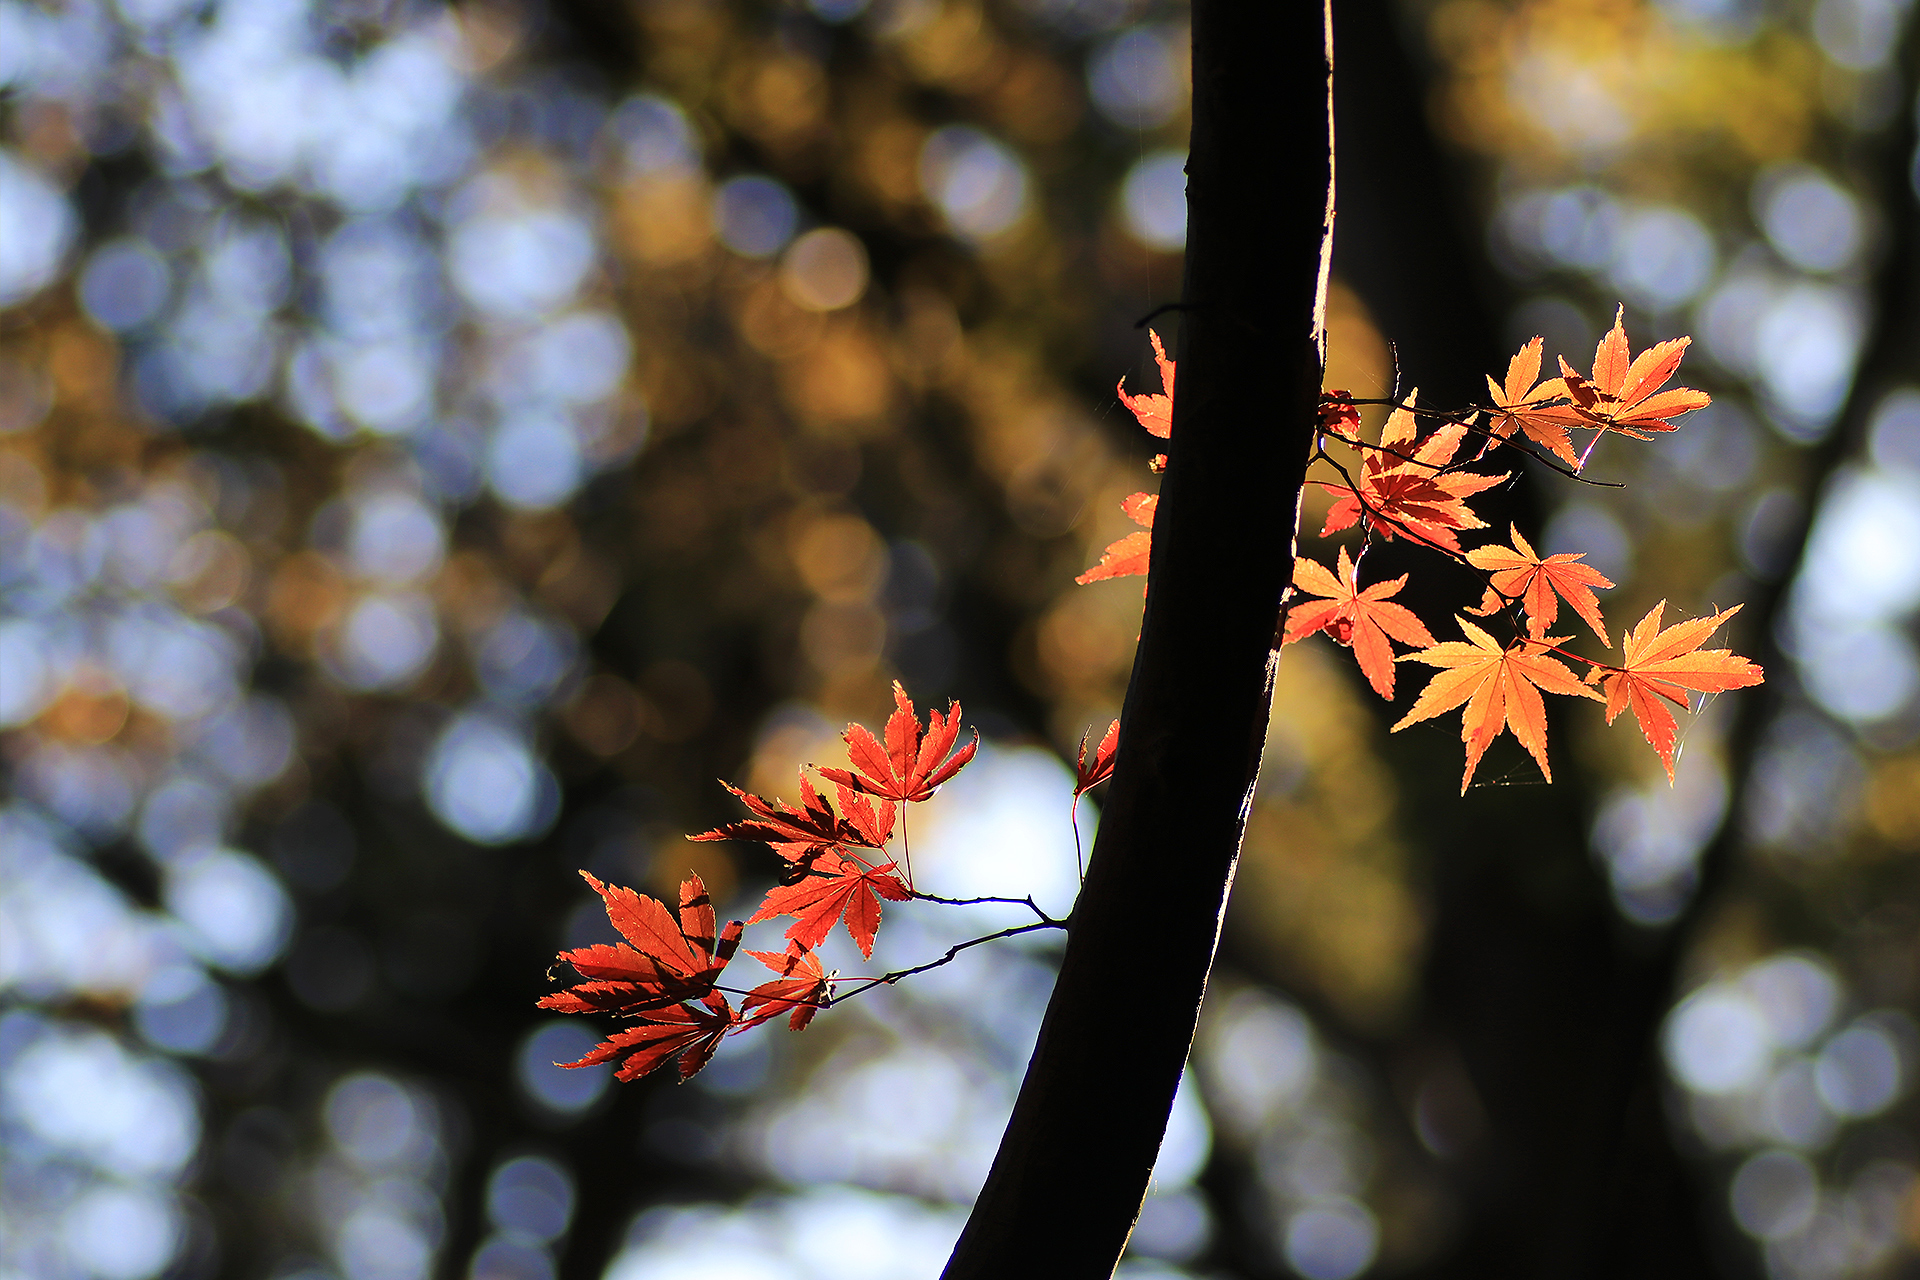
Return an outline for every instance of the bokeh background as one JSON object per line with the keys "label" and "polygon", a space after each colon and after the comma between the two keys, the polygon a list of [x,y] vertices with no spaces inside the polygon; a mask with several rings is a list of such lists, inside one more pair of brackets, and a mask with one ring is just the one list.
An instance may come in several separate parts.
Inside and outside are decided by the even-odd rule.
{"label": "bokeh background", "polygon": [[[1174,0],[471,0],[0,0],[0,1277],[265,1280],[884,1279],[935,1275],[991,1158],[1047,997],[1053,944],[1007,943],[817,1020],[735,1039],[692,1084],[555,1070],[595,1029],[536,1011],[553,951],[607,936],[577,869],[663,893],[693,870],[741,914],[772,879],[765,850],[683,840],[735,813],[717,777],[781,795],[901,678],[922,704],[958,696],[987,746],[914,828],[925,888],[1072,901],[1071,749],[1118,710],[1139,619],[1135,584],[1071,582],[1118,535],[1152,449],[1111,388],[1153,389],[1141,316],[1179,297],[1188,94],[1186,9]],[[1458,742],[1444,725],[1398,735],[1343,653],[1314,642],[1289,651],[1222,959],[1126,1276],[1566,1275],[1610,1249],[1621,1274],[1872,1277],[1920,1270],[1920,986],[1920,658],[1920,292],[1909,9],[1897,0],[1343,0],[1336,5],[1341,198],[1329,385],[1462,404],[1534,332],[1579,363],[1622,301],[1635,342],[1693,333],[1688,379],[1717,398],[1673,437],[1596,456],[1605,491],[1525,475],[1498,514],[1611,575],[1616,627],[1664,597],[1686,615],[1743,602],[1733,643],[1769,665],[1766,689],[1713,701],[1690,725],[1675,786],[1629,726],[1556,720],[1556,784],[1497,750],[1457,801]],[[889,906],[875,960],[829,950],[850,974],[922,961],[999,917]],[[1426,562],[1429,615],[1470,603],[1470,588]]]}

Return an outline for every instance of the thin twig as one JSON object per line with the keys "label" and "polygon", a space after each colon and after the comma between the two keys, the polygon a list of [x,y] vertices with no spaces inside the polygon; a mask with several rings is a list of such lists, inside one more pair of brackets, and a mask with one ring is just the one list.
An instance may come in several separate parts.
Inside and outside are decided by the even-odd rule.
{"label": "thin twig", "polygon": [[954,906],[1000,904],[1024,906],[1034,912],[1040,922],[1047,924],[1059,924],[1060,922],[1043,911],[1030,895],[1024,897],[986,896],[962,899],[950,898],[914,891],[912,897],[916,900]]}
{"label": "thin twig", "polygon": [[[1459,410],[1445,410],[1402,403],[1396,399],[1338,397],[1330,402],[1355,406],[1387,406],[1449,425],[1457,425],[1486,441],[1488,446],[1472,459],[1459,459],[1443,465],[1428,463],[1381,444],[1373,444],[1329,431],[1320,433],[1354,447],[1382,452],[1412,463],[1433,468],[1438,473],[1465,468],[1469,463],[1481,461],[1497,446],[1503,444],[1573,481],[1595,487],[1623,488],[1623,483],[1594,480],[1582,474],[1579,467],[1570,468],[1555,458],[1538,452],[1530,445],[1522,443],[1514,433],[1502,435],[1471,420],[1479,415],[1496,416],[1507,410],[1496,406],[1473,406]],[[1581,467],[1607,425],[1597,421],[1592,428],[1598,433],[1581,458]],[[1550,399],[1507,408],[1534,408],[1552,404]]]}
{"label": "thin twig", "polygon": [[1186,303],[1163,303],[1135,322],[1133,326],[1136,330],[1142,328],[1161,315],[1171,312],[1184,312],[1191,309]]}
{"label": "thin twig", "polygon": [[848,979],[861,985],[831,997],[820,1007],[836,1005],[879,985],[891,985],[906,977],[932,970],[951,962],[963,951],[985,943],[1045,929],[1068,929],[1068,921],[1045,920],[1035,923],[1014,927],[956,944],[941,957],[921,965],[870,978]]}

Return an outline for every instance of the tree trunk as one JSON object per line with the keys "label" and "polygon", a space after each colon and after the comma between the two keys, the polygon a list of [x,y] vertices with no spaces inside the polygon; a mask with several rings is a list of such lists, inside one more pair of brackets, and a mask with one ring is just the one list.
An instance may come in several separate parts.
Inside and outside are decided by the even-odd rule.
{"label": "tree trunk", "polygon": [[1124,711],[1116,771],[1056,987],[1001,1149],[945,1274],[952,1279],[1017,1275],[1108,1276],[1118,1261],[1140,1208],[1195,1027],[1265,740],[1281,600],[1291,574],[1293,544],[1324,362],[1322,312],[1332,229],[1331,42],[1323,5],[1196,0],[1193,7],[1194,109],[1189,171],[1189,229],[1174,427],[1157,519],[1141,640]]}

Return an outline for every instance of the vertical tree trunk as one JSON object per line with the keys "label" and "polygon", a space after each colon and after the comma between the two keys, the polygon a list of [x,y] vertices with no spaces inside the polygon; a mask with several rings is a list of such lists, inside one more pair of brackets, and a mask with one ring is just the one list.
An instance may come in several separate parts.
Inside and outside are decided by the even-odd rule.
{"label": "vertical tree trunk", "polygon": [[1119,1259],[1146,1190],[1206,985],[1267,729],[1279,606],[1292,569],[1293,545],[1323,366],[1322,311],[1332,232],[1331,43],[1326,7],[1299,1],[1195,0],[1193,7],[1194,117],[1188,173],[1189,231],[1174,429],[1157,518],[1143,631],[1126,703],[1114,780],[1059,977],[1009,1127],[979,1200],[945,1273],[953,1280],[1021,1275],[1106,1277]]}

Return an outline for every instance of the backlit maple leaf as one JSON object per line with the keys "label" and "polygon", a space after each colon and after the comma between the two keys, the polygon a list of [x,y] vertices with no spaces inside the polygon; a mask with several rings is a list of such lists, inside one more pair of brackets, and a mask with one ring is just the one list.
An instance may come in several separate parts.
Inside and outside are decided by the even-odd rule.
{"label": "backlit maple leaf", "polygon": [[789,1012],[789,1026],[793,1031],[803,1030],[819,1009],[831,999],[833,982],[816,953],[796,942],[790,942],[785,953],[751,951],[747,953],[774,971],[779,977],[752,989],[742,1000],[741,1014],[747,1026],[757,1025]]}
{"label": "backlit maple leaf", "polygon": [[1346,389],[1330,389],[1322,392],[1318,408],[1318,430],[1333,436],[1350,441],[1357,436],[1360,426],[1359,410],[1352,402],[1352,392]]}
{"label": "backlit maple leaf", "polygon": [[1563,378],[1537,381],[1542,359],[1543,338],[1535,336],[1511,360],[1504,384],[1496,383],[1489,374],[1487,382],[1496,411],[1488,423],[1491,435],[1500,441],[1511,437],[1516,430],[1576,468],[1580,465],[1567,430],[1570,425],[1591,426],[1577,411],[1563,403],[1567,394]]}
{"label": "backlit maple leaf", "polygon": [[954,751],[959,730],[960,704],[952,700],[945,715],[930,708],[928,726],[923,736],[914,706],[898,680],[892,684],[896,708],[885,726],[886,741],[884,747],[866,727],[850,723],[843,734],[855,771],[820,767],[819,774],[832,782],[891,801],[917,802],[929,799],[936,788],[951,778],[975,756],[979,743],[977,731],[972,742]]}
{"label": "backlit maple leaf", "polygon": [[1461,550],[1455,531],[1487,527],[1467,507],[1464,499],[1507,480],[1507,475],[1487,475],[1465,471],[1440,471],[1451,462],[1468,429],[1459,423],[1447,424],[1418,441],[1414,414],[1402,407],[1389,416],[1380,444],[1385,448],[1367,449],[1361,464],[1358,493],[1348,485],[1322,482],[1320,487],[1337,499],[1327,516],[1320,534],[1323,538],[1360,522],[1389,540],[1400,534],[1457,553]]}
{"label": "backlit maple leaf", "polygon": [[1397,731],[1465,704],[1461,736],[1466,748],[1466,766],[1461,789],[1463,795],[1486,748],[1507,727],[1536,760],[1548,782],[1552,780],[1547,753],[1547,724],[1541,691],[1600,700],[1572,671],[1544,651],[1565,638],[1553,637],[1519,639],[1507,647],[1464,618],[1458,618],[1467,642],[1448,642],[1402,656],[1401,661],[1417,661],[1441,668],[1424,688],[1410,711],[1391,731]]}
{"label": "backlit maple leaf", "polygon": [[1640,439],[1676,429],[1670,419],[1707,406],[1712,400],[1705,392],[1683,387],[1659,391],[1675,374],[1691,338],[1683,337],[1661,342],[1630,359],[1630,347],[1623,325],[1623,307],[1617,310],[1615,326],[1599,342],[1591,375],[1583,378],[1561,356],[1560,363],[1567,395],[1590,425]]}
{"label": "backlit maple leaf", "polygon": [[747,923],[752,924],[782,916],[795,916],[795,923],[786,930],[786,936],[806,948],[818,947],[844,915],[847,930],[866,957],[870,955],[881,915],[880,898],[903,902],[912,896],[891,862],[871,867],[857,860],[826,850],[813,863],[808,873],[795,884],[775,887]]}
{"label": "backlit maple leaf", "polygon": [[683,1081],[706,1065],[722,1037],[740,1025],[738,1016],[719,992],[711,992],[694,1005],[678,1005],[647,1013],[637,1025],[613,1034],[576,1062],[555,1064],[572,1069],[604,1063],[632,1051],[615,1073],[624,1083],[637,1079],[679,1055],[678,1072]]}
{"label": "backlit maple leaf", "polygon": [[750,840],[805,850],[848,844],[864,847],[883,847],[892,827],[893,816],[890,804],[864,822],[837,814],[830,803],[814,789],[803,768],[800,775],[801,806],[795,809],[782,802],[766,800],[723,782],[723,786],[749,808],[756,817],[733,822],[687,838],[697,842],[731,839]]}
{"label": "backlit maple leaf", "polygon": [[1394,687],[1394,657],[1388,636],[1410,645],[1433,646],[1437,642],[1411,610],[1387,600],[1404,586],[1408,575],[1362,588],[1357,587],[1357,569],[1344,546],[1339,549],[1337,573],[1306,557],[1295,559],[1293,583],[1308,594],[1325,598],[1297,605],[1288,611],[1283,643],[1292,643],[1321,630],[1337,643],[1351,647],[1363,673],[1379,695],[1391,701]]}
{"label": "backlit maple leaf", "polygon": [[[1083,585],[1096,581],[1127,576],[1144,575],[1148,572],[1151,543],[1151,532],[1133,532],[1115,541],[1105,548],[1098,563],[1074,580]],[[1122,501],[1122,510],[1137,523],[1151,530],[1156,515],[1158,495],[1138,491]]]}
{"label": "backlit maple leaf", "polygon": [[1542,636],[1557,617],[1560,597],[1595,631],[1605,646],[1612,647],[1592,587],[1611,588],[1614,584],[1592,567],[1577,563],[1586,553],[1559,553],[1542,560],[1514,526],[1510,526],[1513,547],[1487,545],[1467,552],[1467,560],[1476,567],[1492,574],[1490,583],[1476,612],[1485,616],[1500,611],[1508,600],[1520,600],[1526,612],[1529,633]]}
{"label": "backlit maple leaf", "polygon": [[1623,639],[1623,669],[1595,669],[1587,678],[1600,683],[1607,695],[1607,721],[1610,725],[1625,707],[1631,706],[1645,737],[1658,753],[1672,782],[1677,726],[1668,703],[1690,710],[1688,692],[1714,692],[1760,684],[1764,678],[1761,667],[1727,649],[1701,651],[1698,647],[1741,608],[1737,605],[1708,617],[1679,623],[1662,631],[1660,626],[1665,606],[1663,599]]}
{"label": "backlit maple leaf", "polygon": [[1163,385],[1163,393],[1131,395],[1125,390],[1125,377],[1121,378],[1116,388],[1119,398],[1133,413],[1140,424],[1154,436],[1165,439],[1170,437],[1172,408],[1172,398],[1174,394],[1176,362],[1167,357],[1161,340],[1156,332],[1148,330]]}
{"label": "backlit maple leaf", "polygon": [[1087,759],[1087,739],[1084,734],[1080,744],[1076,771],[1075,798],[1111,777],[1119,732],[1119,720],[1114,720],[1097,744],[1092,762]]}
{"label": "backlit maple leaf", "polygon": [[701,997],[709,993],[739,944],[743,924],[735,920],[716,936],[716,912],[702,880],[695,874],[682,883],[677,920],[660,902],[628,888],[606,885],[584,870],[579,874],[602,898],[611,922],[627,941],[616,945],[598,944],[559,953],[558,959],[572,966],[585,981],[539,999],[538,1006],[570,1013],[600,1012],[633,1013]]}

